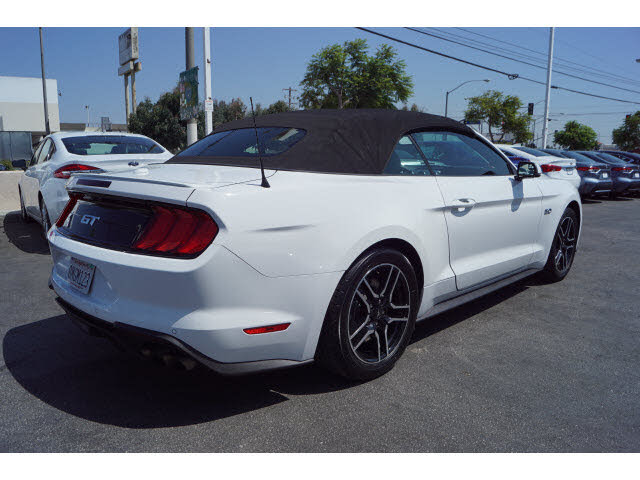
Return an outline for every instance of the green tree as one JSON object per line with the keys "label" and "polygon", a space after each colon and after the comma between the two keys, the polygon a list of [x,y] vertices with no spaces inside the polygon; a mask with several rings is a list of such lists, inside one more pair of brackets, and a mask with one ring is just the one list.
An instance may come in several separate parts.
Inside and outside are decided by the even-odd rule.
{"label": "green tree", "polygon": [[247,107],[240,98],[236,98],[227,103],[223,100],[214,100],[213,104],[213,124],[214,128],[221,124],[236,120],[242,119],[246,116],[248,111]]}
{"label": "green tree", "polygon": [[278,100],[266,108],[262,108],[260,104],[256,104],[255,108],[255,112],[256,116],[258,115],[262,115],[292,111],[286,102],[282,100]]}
{"label": "green tree", "polygon": [[590,127],[575,121],[570,121],[565,124],[564,129],[554,132],[554,143],[561,146],[561,147],[573,150],[589,150],[596,149],[598,145],[596,132]]}
{"label": "green tree", "polygon": [[621,150],[628,151],[636,150],[640,148],[640,110],[631,115],[626,117],[622,125],[619,127],[613,130],[612,135],[613,141]]}
{"label": "green tree", "polygon": [[401,110],[405,111],[420,112],[424,113],[427,111],[415,103],[413,103],[410,108],[406,103],[402,106]]}
{"label": "green tree", "polygon": [[343,44],[336,44],[326,47],[312,57],[301,85],[303,89],[300,99],[301,107],[306,108],[395,108],[394,102],[406,102],[413,92],[413,83],[410,76],[406,74],[406,65],[404,61],[396,59],[397,53],[393,48],[382,44],[372,56],[367,54],[368,46],[365,39],[357,39]]}
{"label": "green tree", "polygon": [[[133,133],[139,133],[155,140],[172,152],[177,152],[186,146],[186,121],[180,120],[179,109],[180,94],[176,87],[175,89],[160,96],[157,102],[153,102],[147,97],[137,105],[136,112],[129,115],[129,131]],[[204,137],[204,113],[200,112],[198,116],[198,138]]]}
{"label": "green tree", "polygon": [[[533,136],[528,128],[529,119],[527,114],[517,112],[523,104],[517,96],[505,95],[501,92],[497,91],[489,90],[482,95],[470,98],[465,113],[465,119],[472,122],[485,121],[488,125],[488,131],[491,142],[501,142],[507,133],[511,133],[514,137],[514,141],[518,143],[525,143]],[[500,133],[493,132],[498,126],[500,129]]]}

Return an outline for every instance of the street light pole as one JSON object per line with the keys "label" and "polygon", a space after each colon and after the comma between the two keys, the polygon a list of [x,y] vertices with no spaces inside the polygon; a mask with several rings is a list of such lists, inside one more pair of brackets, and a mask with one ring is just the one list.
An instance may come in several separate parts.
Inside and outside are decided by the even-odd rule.
{"label": "street light pole", "polygon": [[44,113],[45,127],[46,135],[50,135],[50,126],[49,121],[48,106],[46,86],[45,72],[43,50],[43,46],[42,27],[39,27],[40,50],[41,58],[41,67],[42,79],[43,93]]}
{"label": "street light pole", "polygon": [[485,79],[481,80],[472,80],[466,81],[462,83],[453,89],[451,90],[446,92],[445,109],[445,114],[444,116],[448,118],[448,102],[449,94],[453,92],[462,86],[468,83],[475,82],[490,82],[490,80],[488,79]]}
{"label": "street light pole", "polygon": [[210,43],[210,27],[203,27],[203,38],[204,46],[203,44],[204,64],[204,85],[205,107],[205,135],[209,135],[212,131],[212,110],[208,110],[212,108],[211,83],[211,66]]}
{"label": "street light pole", "polygon": [[550,27],[549,51],[548,56],[547,79],[546,85],[545,104],[545,111],[543,121],[542,144],[542,149],[547,148],[548,122],[550,103],[551,76],[552,74],[553,47],[554,39],[554,27]]}

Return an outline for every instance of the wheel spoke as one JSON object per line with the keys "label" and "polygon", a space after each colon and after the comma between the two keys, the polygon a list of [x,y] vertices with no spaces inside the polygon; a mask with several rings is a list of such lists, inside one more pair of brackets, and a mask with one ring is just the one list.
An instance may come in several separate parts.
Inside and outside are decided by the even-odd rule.
{"label": "wheel spoke", "polygon": [[353,347],[354,351],[355,352],[364,342],[365,341],[371,336],[371,332],[367,332],[360,340],[357,344],[357,345]]}
{"label": "wheel spoke", "polygon": [[386,351],[385,358],[389,356],[389,352],[388,333],[388,324],[386,324],[384,330],[385,349]]}
{"label": "wheel spoke", "polygon": [[373,297],[374,298],[378,298],[379,296],[380,295],[376,294],[365,277],[363,280],[363,282],[366,286]]}
{"label": "wheel spoke", "polygon": [[371,309],[366,297],[361,293],[357,290],[356,289],[356,293],[364,304],[367,309],[368,314],[370,314]]}
{"label": "wheel spoke", "polygon": [[378,361],[379,363],[381,360],[381,350],[380,337],[377,331],[375,330],[374,329],[374,334],[376,338],[377,342]]}
{"label": "wheel spoke", "polygon": [[388,296],[390,303],[391,303],[393,298],[393,294],[395,290],[397,283],[401,273],[401,272],[398,268],[398,272],[396,276]]}
{"label": "wheel spoke", "polygon": [[366,326],[370,319],[369,315],[367,315],[365,320],[364,321],[356,330],[350,337],[350,340],[354,340],[352,339]]}
{"label": "wheel spoke", "polygon": [[408,317],[387,317],[387,323],[398,322],[406,322],[408,321]]}
{"label": "wheel spoke", "polygon": [[390,269],[389,274],[385,283],[384,287],[381,292],[381,296],[385,294],[391,278],[395,269],[395,267],[394,266],[390,266]]}

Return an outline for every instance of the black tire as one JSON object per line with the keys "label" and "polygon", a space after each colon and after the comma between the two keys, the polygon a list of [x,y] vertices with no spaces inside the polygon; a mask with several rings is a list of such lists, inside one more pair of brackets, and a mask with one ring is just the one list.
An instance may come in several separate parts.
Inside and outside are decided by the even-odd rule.
{"label": "black tire", "polygon": [[349,268],[340,281],[328,307],[315,359],[322,365],[345,378],[359,381],[373,379],[389,371],[403,353],[414,331],[418,302],[418,287],[414,269],[406,257],[396,250],[385,248],[377,248],[366,252]]}
{"label": "black tire", "polygon": [[25,206],[20,188],[18,188],[19,192],[20,208],[21,214],[21,218],[23,222],[28,223],[32,221],[31,217],[27,214],[26,208]]}
{"label": "black tire", "polygon": [[554,237],[547,262],[542,273],[543,278],[550,282],[555,282],[563,280],[569,272],[575,257],[576,245],[580,227],[577,214],[572,208],[567,208],[563,214],[558,224]]}
{"label": "black tire", "polygon": [[44,238],[47,239],[47,234],[49,230],[51,227],[51,222],[49,216],[48,211],[45,204],[43,200],[41,200],[40,203],[41,214],[43,233]]}

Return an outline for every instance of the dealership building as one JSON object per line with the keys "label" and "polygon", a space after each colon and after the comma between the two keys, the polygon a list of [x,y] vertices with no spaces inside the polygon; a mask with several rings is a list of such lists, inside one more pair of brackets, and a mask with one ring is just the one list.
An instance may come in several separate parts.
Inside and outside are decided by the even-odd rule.
{"label": "dealership building", "polygon": [[[16,160],[31,156],[32,145],[37,143],[46,133],[44,113],[42,78],[0,76],[0,160]],[[52,132],[60,130],[60,124],[57,81],[53,79],[46,79],[48,111],[50,128]]]}

